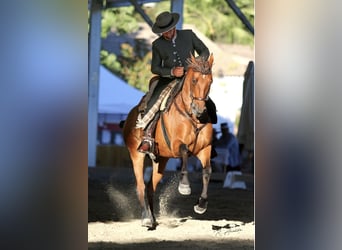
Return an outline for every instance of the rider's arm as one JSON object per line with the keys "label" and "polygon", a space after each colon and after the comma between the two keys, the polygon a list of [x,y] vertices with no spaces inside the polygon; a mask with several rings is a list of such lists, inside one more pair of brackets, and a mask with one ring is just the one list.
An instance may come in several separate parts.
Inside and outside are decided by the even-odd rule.
{"label": "rider's arm", "polygon": [[152,73],[159,75],[163,77],[173,77],[172,74],[173,67],[166,67],[164,62],[159,51],[159,47],[158,49],[155,45],[156,44],[152,44],[152,56],[151,69]]}

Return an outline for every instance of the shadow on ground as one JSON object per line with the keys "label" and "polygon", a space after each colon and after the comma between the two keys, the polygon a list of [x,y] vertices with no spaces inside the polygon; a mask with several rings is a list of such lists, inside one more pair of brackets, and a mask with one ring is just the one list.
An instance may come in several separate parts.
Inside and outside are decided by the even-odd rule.
{"label": "shadow on ground", "polygon": [[[193,206],[196,202],[201,192],[202,185],[200,175],[197,173],[190,175],[192,193],[188,196],[183,196],[178,193],[177,188],[178,183],[177,172],[166,173],[162,183],[158,185],[158,190],[155,196],[155,208],[157,219],[159,215],[171,215],[181,217],[190,217],[201,220],[219,220],[223,219],[230,220],[238,220],[246,223],[254,221],[254,193],[253,184],[248,185],[248,190],[242,190],[222,188],[222,181],[211,181],[208,192],[209,198],[208,209],[206,213],[202,215],[196,214],[193,210]],[[135,191],[135,182],[132,169],[128,168],[94,168],[89,169],[88,188],[88,222],[126,221],[130,219],[140,219],[140,209]],[[133,248],[136,244],[129,246],[110,243],[90,243],[89,248],[90,250],[93,244],[103,244],[103,249],[113,249],[122,247],[125,249]]]}

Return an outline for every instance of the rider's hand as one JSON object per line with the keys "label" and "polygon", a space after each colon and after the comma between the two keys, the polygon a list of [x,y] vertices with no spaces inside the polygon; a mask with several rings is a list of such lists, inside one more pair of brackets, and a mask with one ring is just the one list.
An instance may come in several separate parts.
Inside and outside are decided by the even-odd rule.
{"label": "rider's hand", "polygon": [[184,67],[177,67],[173,68],[173,74],[175,77],[179,77],[183,76],[184,72]]}

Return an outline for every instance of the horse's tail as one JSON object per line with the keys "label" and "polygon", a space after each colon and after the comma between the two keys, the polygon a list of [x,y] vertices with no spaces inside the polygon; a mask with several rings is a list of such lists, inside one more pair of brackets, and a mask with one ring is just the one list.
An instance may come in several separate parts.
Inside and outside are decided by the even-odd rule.
{"label": "horse's tail", "polygon": [[126,120],[121,120],[119,124],[119,127],[122,128],[123,128],[125,121]]}

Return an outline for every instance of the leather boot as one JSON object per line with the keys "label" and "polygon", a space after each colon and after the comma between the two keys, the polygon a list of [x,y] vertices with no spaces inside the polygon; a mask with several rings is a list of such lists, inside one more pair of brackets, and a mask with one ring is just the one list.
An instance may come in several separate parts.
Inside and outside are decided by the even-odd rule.
{"label": "leather boot", "polygon": [[144,114],[145,114],[147,110],[146,111],[148,103],[151,98],[153,94],[153,92],[158,82],[159,78],[159,76],[157,76],[150,79],[149,87],[149,91],[144,95],[140,104],[138,107],[138,109],[139,113]]}
{"label": "leather boot", "polygon": [[159,161],[158,156],[159,155],[158,150],[156,146],[155,140],[153,138],[149,137],[144,137],[141,143],[138,148],[138,151],[142,153],[148,154],[152,161],[158,162]]}
{"label": "leather boot", "polygon": [[156,124],[159,118],[159,112],[157,112],[157,113],[153,119],[144,132],[144,135],[142,141],[139,146],[137,150],[142,153],[148,154],[153,161],[158,162],[158,154],[159,156],[158,148],[155,142],[154,136]]}
{"label": "leather boot", "polygon": [[152,149],[154,146],[154,139],[150,137],[146,136],[144,137],[143,137],[142,141],[139,146],[138,149],[139,152],[149,154],[147,153],[152,153]]}

